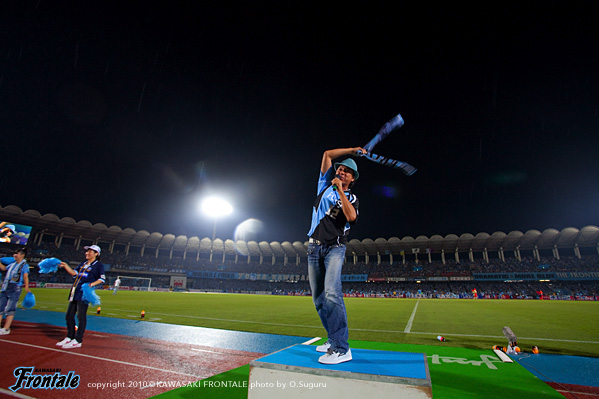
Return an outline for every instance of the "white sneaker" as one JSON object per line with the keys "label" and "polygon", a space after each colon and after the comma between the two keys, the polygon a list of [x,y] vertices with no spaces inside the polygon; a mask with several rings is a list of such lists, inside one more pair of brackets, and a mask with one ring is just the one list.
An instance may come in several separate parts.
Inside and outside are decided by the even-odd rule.
{"label": "white sneaker", "polygon": [[3,328],[1,329],[0,330],[0,335],[6,335],[10,334],[10,330],[7,330]]}
{"label": "white sneaker", "polygon": [[82,343],[79,343],[75,338],[68,343],[62,346],[63,349],[67,349],[78,348],[82,346]]}
{"label": "white sneaker", "polygon": [[327,353],[319,358],[319,362],[323,364],[337,364],[348,361],[352,360],[351,350],[349,350],[345,353],[341,355],[338,351],[330,350]]}
{"label": "white sneaker", "polygon": [[71,343],[71,339],[67,337],[68,338],[65,338],[61,341],[57,343],[56,342],[56,346],[64,346],[64,345],[69,343],[70,341]]}
{"label": "white sneaker", "polygon": [[328,341],[321,345],[318,345],[316,348],[316,350],[317,352],[326,353],[330,347],[331,345]]}

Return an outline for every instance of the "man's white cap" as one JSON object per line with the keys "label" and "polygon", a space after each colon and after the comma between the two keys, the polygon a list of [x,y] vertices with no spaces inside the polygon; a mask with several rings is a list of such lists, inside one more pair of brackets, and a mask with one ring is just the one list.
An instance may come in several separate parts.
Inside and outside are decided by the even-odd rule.
{"label": "man's white cap", "polygon": [[90,245],[92,246],[86,246],[83,248],[87,250],[90,249],[96,251],[99,255],[101,252],[101,248],[99,246],[95,245]]}

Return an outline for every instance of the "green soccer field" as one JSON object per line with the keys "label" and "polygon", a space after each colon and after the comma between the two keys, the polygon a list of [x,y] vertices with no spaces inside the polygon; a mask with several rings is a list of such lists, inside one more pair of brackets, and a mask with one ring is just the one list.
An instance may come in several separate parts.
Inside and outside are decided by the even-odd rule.
{"label": "green soccer field", "polygon": [[[501,331],[507,324],[514,332],[523,351],[529,351],[534,344],[544,353],[599,357],[599,302],[517,300],[400,299],[366,298],[346,298],[351,340],[488,349],[495,345],[505,345],[507,341]],[[97,291],[102,300],[101,316],[138,320],[143,309],[147,321],[262,333],[313,337],[326,335],[309,297],[230,294],[119,291],[117,295],[112,295],[112,291]],[[67,305],[67,289],[33,289],[37,302],[36,309],[65,312]],[[439,335],[445,336],[447,342],[440,342],[435,338]],[[95,315],[95,308],[90,307],[89,314]]]}

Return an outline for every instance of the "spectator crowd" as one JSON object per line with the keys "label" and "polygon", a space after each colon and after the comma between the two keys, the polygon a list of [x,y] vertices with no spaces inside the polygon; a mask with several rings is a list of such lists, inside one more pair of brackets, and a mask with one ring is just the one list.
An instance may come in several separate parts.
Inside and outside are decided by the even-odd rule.
{"label": "spectator crowd", "polygon": [[[360,281],[351,280],[343,284],[344,294],[355,296],[375,296],[449,298],[465,297],[536,298],[543,296],[599,296],[599,277],[589,279],[537,281],[531,279],[507,281],[477,281],[475,274],[480,273],[499,274],[514,273],[592,272],[599,276],[599,255],[588,255],[580,257],[540,258],[524,257],[520,260],[513,258],[484,260],[480,259],[442,262],[438,260],[429,261],[383,262],[360,262],[346,261],[343,267],[343,275],[367,276]],[[186,289],[216,292],[259,292],[283,295],[310,295],[307,274],[307,258],[300,258],[300,262],[278,262],[241,259],[223,259],[221,254],[211,259],[207,256],[175,257],[150,254],[126,253],[116,250],[111,253],[103,250],[101,260],[107,267],[108,282],[112,283],[118,276],[147,277],[152,278],[152,288],[169,288],[172,276],[186,276]],[[83,249],[68,245],[57,246],[52,243],[43,243],[30,249],[29,263],[33,266],[46,257],[55,257],[64,261],[80,263]],[[36,267],[31,268],[31,281],[42,283],[71,283],[73,278],[62,270],[48,275],[39,274]],[[261,275],[261,278],[211,278],[199,277],[204,272]],[[281,275],[289,277],[281,280]],[[11,256],[7,253],[0,256]]]}

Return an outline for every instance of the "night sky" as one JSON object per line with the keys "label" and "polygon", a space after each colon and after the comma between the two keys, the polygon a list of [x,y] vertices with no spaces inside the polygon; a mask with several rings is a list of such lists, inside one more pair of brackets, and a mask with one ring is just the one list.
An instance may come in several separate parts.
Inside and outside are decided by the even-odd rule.
{"label": "night sky", "polygon": [[403,237],[571,227],[599,224],[599,28],[597,1],[497,3],[463,6],[440,6],[433,2],[374,7],[370,2],[335,7],[286,1],[267,5],[190,1],[131,1],[81,2],[26,0],[1,2],[0,10],[0,120],[4,169],[0,181],[0,203],[102,224],[180,235],[211,237],[213,222],[199,212],[198,201],[213,192],[228,197],[236,211],[217,223],[217,238],[232,238],[236,224],[253,217],[266,224],[259,241],[305,241],[323,151],[330,148],[363,146],[393,116],[400,112],[406,124],[372,152],[411,163],[420,170],[412,176],[357,158],[361,176],[353,190],[360,200],[360,217],[349,238]]}

